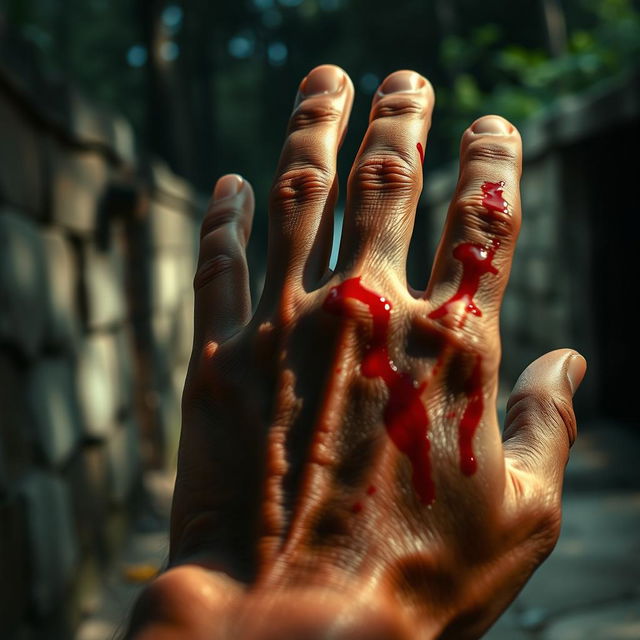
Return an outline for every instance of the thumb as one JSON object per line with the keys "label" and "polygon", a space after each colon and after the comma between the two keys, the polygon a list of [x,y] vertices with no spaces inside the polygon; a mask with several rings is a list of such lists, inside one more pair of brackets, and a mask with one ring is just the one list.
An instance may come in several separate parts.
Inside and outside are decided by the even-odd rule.
{"label": "thumb", "polygon": [[560,349],[543,355],[528,366],[518,379],[507,404],[507,412],[503,437],[505,457],[518,467],[546,478],[562,478],[569,455],[569,450],[578,434],[572,399],[586,372],[586,361],[580,354],[568,349]]}

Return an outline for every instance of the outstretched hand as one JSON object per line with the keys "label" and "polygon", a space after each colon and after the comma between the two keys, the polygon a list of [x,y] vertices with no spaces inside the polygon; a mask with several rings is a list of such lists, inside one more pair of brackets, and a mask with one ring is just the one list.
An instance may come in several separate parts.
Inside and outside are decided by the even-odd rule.
{"label": "outstretched hand", "polygon": [[434,101],[432,86],[420,74],[401,70],[387,77],[373,99],[369,126],[349,176],[341,246],[335,270],[329,269],[334,207],[337,199],[336,157],[345,133],[355,90],[343,70],[329,65],[315,68],[301,83],[270,197],[268,264],[264,291],[253,315],[245,250],[251,228],[255,200],[249,183],[233,173],[220,179],[203,223],[196,289],[194,348],[183,398],[183,421],[171,532],[171,569],[155,581],[138,601],[129,635],[138,638],[268,639],[359,638],[476,638],[492,624],[551,550],[559,534],[563,472],[576,431],[571,399],[585,372],[585,359],[569,349],[550,352],[525,369],[511,396],[503,434],[498,424],[495,405],[500,357],[499,313],[520,224],[521,139],[514,126],[496,115],[478,119],[462,135],[459,178],[426,291],[409,290],[404,269],[422,182],[422,165]]}

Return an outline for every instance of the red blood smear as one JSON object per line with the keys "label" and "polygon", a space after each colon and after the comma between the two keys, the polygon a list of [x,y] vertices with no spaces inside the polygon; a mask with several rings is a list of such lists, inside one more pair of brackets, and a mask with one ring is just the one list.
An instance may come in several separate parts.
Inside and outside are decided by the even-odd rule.
{"label": "red blood smear", "polygon": [[420,156],[421,164],[424,164],[424,150],[423,146],[419,141],[416,146]]}
{"label": "red blood smear", "polygon": [[371,496],[375,494],[377,490],[375,486],[370,485],[367,490],[367,495]]}
{"label": "red blood smear", "polygon": [[468,476],[473,475],[477,469],[477,462],[473,450],[473,438],[482,417],[484,405],[484,400],[482,384],[481,365],[481,358],[478,357],[475,364],[468,381],[466,391],[468,398],[468,402],[460,422],[459,429],[459,445],[460,467],[463,473]]}
{"label": "red blood smear", "polygon": [[363,508],[363,506],[361,502],[357,502],[352,505],[352,512],[357,514],[361,512]]}
{"label": "red blood smear", "polygon": [[503,195],[504,180],[496,183],[490,182],[485,182],[482,186],[483,198],[482,203],[485,208],[490,211],[495,211],[504,213],[508,213],[508,203],[504,200]]}
{"label": "red blood smear", "polygon": [[356,276],[331,289],[324,303],[324,309],[336,315],[348,315],[350,310],[345,300],[352,299],[357,300],[367,305],[373,321],[372,332],[361,367],[362,374],[369,378],[381,378],[389,390],[389,396],[384,412],[384,421],[388,434],[398,449],[408,457],[412,465],[413,473],[412,478],[414,487],[421,501],[426,504],[432,503],[435,497],[435,489],[431,474],[428,432],[429,421],[425,408],[420,399],[422,393],[426,385],[418,386],[408,374],[400,372],[389,357],[387,343],[392,304],[383,297],[365,288],[360,282],[360,278]]}
{"label": "red blood smear", "polygon": [[473,299],[478,290],[481,277],[487,273],[498,274],[497,270],[491,263],[499,244],[496,242],[492,247],[484,247],[470,243],[464,243],[457,246],[453,252],[454,257],[462,262],[463,268],[462,278],[456,293],[441,306],[429,314],[430,318],[437,319],[445,316],[453,303],[463,300],[466,304],[465,310],[473,315],[481,316],[482,312],[475,304]]}

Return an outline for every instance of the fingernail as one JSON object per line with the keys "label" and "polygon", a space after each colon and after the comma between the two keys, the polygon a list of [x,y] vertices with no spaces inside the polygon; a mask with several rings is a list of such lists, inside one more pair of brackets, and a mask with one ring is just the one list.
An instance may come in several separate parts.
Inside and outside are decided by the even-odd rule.
{"label": "fingernail", "polygon": [[344,85],[345,76],[343,71],[335,66],[327,65],[323,65],[312,70],[309,74],[303,81],[300,91],[303,96],[308,97],[321,94],[337,93]]}
{"label": "fingernail", "polygon": [[573,396],[577,390],[585,376],[587,364],[585,358],[578,354],[570,356],[567,368],[567,375]]}
{"label": "fingernail", "polygon": [[215,186],[214,193],[214,200],[219,200],[233,196],[240,192],[243,182],[242,177],[236,174],[228,174],[219,179]]}
{"label": "fingernail", "polygon": [[513,127],[505,120],[496,116],[485,116],[475,121],[470,129],[477,134],[493,134],[508,135],[513,131]]}
{"label": "fingernail", "polygon": [[425,85],[425,80],[417,73],[410,71],[400,71],[394,73],[387,77],[379,89],[379,93],[383,95],[399,92],[408,91],[416,91]]}

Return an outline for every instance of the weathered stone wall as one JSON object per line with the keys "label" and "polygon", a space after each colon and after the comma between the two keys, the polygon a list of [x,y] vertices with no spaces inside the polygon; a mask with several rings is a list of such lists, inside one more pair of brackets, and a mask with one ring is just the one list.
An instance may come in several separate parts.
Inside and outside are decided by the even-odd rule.
{"label": "weathered stone wall", "polygon": [[[635,260],[639,224],[635,161],[640,135],[640,76],[620,78],[577,98],[561,100],[544,115],[523,127],[524,165],[522,184],[523,223],[501,316],[503,348],[502,384],[504,397],[523,369],[536,357],[554,348],[571,347],[579,350],[588,358],[589,370],[577,400],[581,416],[606,415],[623,419],[639,419],[632,388],[635,377],[628,372],[640,355],[632,323],[627,322],[629,298],[638,269]],[[458,166],[427,176],[421,205],[427,210],[426,243],[435,251],[449,203],[454,190]]]}
{"label": "weathered stone wall", "polygon": [[120,547],[139,500],[143,467],[161,467],[174,457],[179,423],[179,401],[191,344],[192,286],[200,204],[189,186],[158,163],[142,164],[136,157],[133,134],[127,122],[102,112],[66,85],[39,76],[26,51],[0,51],[0,577],[0,635],[4,638],[63,638],[95,601],[105,569]]}

